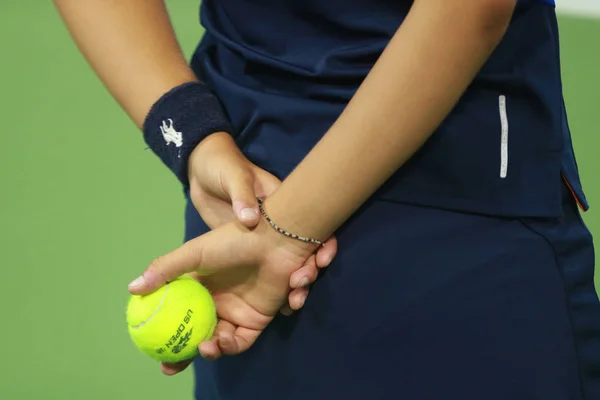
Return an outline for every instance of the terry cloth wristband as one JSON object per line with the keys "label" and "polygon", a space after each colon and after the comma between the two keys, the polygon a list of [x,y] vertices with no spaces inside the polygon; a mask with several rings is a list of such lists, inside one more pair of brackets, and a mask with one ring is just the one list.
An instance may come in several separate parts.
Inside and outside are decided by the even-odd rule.
{"label": "terry cloth wristband", "polygon": [[151,108],[143,124],[143,137],[148,146],[177,177],[186,188],[189,184],[187,163],[190,155],[196,146],[205,138],[213,133],[222,131],[232,134],[232,128],[219,101],[204,84],[197,82],[189,82],[178,86],[163,95]]}

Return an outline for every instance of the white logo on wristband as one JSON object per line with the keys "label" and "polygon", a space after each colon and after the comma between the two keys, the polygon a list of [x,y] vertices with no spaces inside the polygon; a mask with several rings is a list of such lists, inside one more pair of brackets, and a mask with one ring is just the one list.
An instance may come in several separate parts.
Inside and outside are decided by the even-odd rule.
{"label": "white logo on wristband", "polygon": [[182,133],[175,130],[173,126],[173,121],[170,119],[168,119],[169,125],[164,121],[162,121],[162,125],[160,128],[164,139],[167,145],[173,143],[177,147],[181,147],[183,144],[183,140]]}

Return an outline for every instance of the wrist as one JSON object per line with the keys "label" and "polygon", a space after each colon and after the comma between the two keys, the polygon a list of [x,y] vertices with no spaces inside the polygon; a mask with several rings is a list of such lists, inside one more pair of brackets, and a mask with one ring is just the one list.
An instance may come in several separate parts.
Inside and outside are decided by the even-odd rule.
{"label": "wrist", "polygon": [[273,228],[265,218],[261,214],[261,219],[254,229],[265,238],[265,242],[270,244],[274,249],[281,250],[288,255],[292,255],[303,261],[320,248],[318,244],[306,243],[301,241],[284,235]]}
{"label": "wrist", "polygon": [[205,158],[208,154],[212,154],[226,150],[240,152],[232,136],[228,132],[220,131],[209,135],[200,142],[193,150],[190,154],[188,161],[188,170],[191,170],[191,166],[196,158]]}
{"label": "wrist", "polygon": [[270,230],[272,236],[277,236],[277,241],[283,245],[293,247],[302,253],[306,253],[311,254],[324,244],[326,238],[320,238],[316,236],[308,235],[308,230],[300,224],[294,222],[295,218],[291,218],[286,214],[284,210],[280,209],[277,202],[273,202],[270,197],[261,201],[261,221],[266,228]]}
{"label": "wrist", "polygon": [[238,149],[232,136],[228,133],[224,131],[218,131],[209,135],[197,144],[196,148],[214,148],[212,147],[219,148],[226,147]]}
{"label": "wrist", "polygon": [[223,133],[232,133],[232,128],[217,98],[200,82],[195,81],[185,83],[172,89],[161,97],[152,107],[143,124],[143,136],[149,147],[176,176],[184,186],[189,186],[188,173],[188,165],[191,154],[201,142],[216,132]]}

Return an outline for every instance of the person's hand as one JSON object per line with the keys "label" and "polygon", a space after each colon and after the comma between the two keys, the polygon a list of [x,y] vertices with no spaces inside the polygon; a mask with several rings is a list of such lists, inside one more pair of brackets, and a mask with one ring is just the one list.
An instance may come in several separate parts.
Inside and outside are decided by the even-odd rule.
{"label": "person's hand", "polygon": [[[285,236],[276,231],[263,219],[251,230],[237,221],[231,222],[189,241],[177,249],[153,261],[140,277],[130,284],[129,291],[133,294],[149,294],[173,279],[186,274],[193,276],[209,289],[214,299],[219,320],[213,337],[199,345],[200,355],[207,359],[215,359],[225,355],[239,354],[249,348],[275,316],[287,299],[290,276],[304,266],[316,249],[314,245],[305,243]],[[163,372],[170,375],[179,372],[192,362],[188,361],[177,364],[163,364]]]}
{"label": "person's hand", "polygon": [[[262,217],[259,212],[257,197],[266,198],[280,185],[281,181],[273,175],[250,162],[239,149],[230,135],[224,132],[217,132],[204,139],[193,151],[188,162],[188,174],[190,185],[190,197],[196,209],[209,228],[214,229],[237,219],[242,224],[249,228],[254,227]],[[327,267],[337,252],[337,243],[334,237],[327,241],[325,246],[319,249],[314,257],[310,258],[305,266],[291,275],[289,285],[291,289],[288,302],[282,308],[281,313],[288,315],[302,307],[308,291],[308,285],[314,282],[318,274],[318,269]]]}
{"label": "person's hand", "polygon": [[267,197],[280,185],[281,181],[273,175],[250,162],[239,149],[231,136],[223,132],[217,132],[204,139],[192,152],[188,161],[188,175],[190,186],[190,198],[196,209],[209,228],[214,229],[237,218],[241,223],[250,228],[255,226],[260,219],[257,197]]}

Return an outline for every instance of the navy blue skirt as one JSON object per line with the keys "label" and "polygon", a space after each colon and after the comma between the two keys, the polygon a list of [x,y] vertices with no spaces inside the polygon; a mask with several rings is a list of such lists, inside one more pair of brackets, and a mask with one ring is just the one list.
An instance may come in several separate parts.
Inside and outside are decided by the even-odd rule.
{"label": "navy blue skirt", "polygon": [[[573,199],[565,188],[563,217],[548,219],[507,219],[455,212],[371,199],[338,232],[339,254],[314,285],[303,309],[291,317],[277,317],[251,349],[241,355],[212,362],[199,359],[195,362],[195,397],[200,400],[330,399],[485,400],[600,400],[600,306],[594,286],[594,252],[591,234],[585,226]],[[186,238],[190,239],[208,231],[190,202],[186,212]]]}

